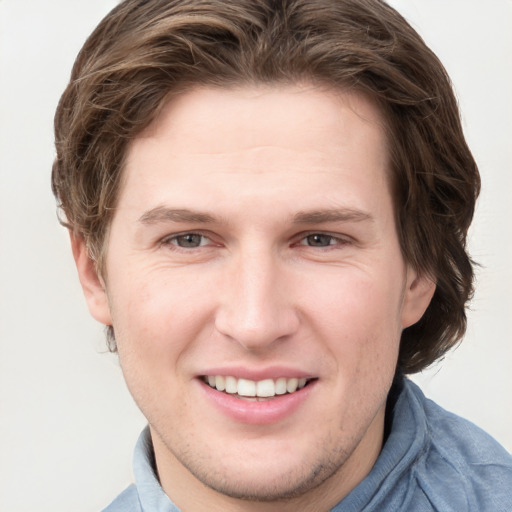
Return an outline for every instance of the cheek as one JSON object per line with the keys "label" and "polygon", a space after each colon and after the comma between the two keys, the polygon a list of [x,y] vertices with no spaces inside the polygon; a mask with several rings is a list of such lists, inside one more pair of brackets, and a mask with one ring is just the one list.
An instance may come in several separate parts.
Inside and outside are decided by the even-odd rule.
{"label": "cheek", "polygon": [[403,294],[401,283],[397,279],[394,283],[379,276],[370,275],[356,269],[352,271],[341,271],[338,276],[333,275],[328,287],[311,281],[308,285],[310,291],[308,295],[309,309],[311,318],[321,318],[323,324],[331,329],[339,329],[340,334],[350,334],[370,332],[386,327],[384,332],[396,334],[401,331],[401,317]]}
{"label": "cheek", "polygon": [[176,329],[173,322],[180,313],[178,308],[181,304],[173,304],[173,299],[176,295],[169,286],[156,287],[153,282],[143,278],[131,276],[125,279],[110,280],[113,293],[109,295],[109,300],[118,352],[121,366],[129,387],[132,380],[150,380],[164,374],[163,369],[164,362],[178,358],[181,350],[180,344],[181,340],[176,334],[184,331]]}
{"label": "cheek", "polygon": [[111,305],[116,333],[123,338],[139,344],[143,343],[157,346],[162,343],[166,345],[171,341],[185,336],[199,327],[203,312],[207,309],[208,295],[196,280],[184,279],[171,279],[163,273],[157,276],[141,272],[136,276],[122,281],[113,286],[117,293],[111,297]]}
{"label": "cheek", "polygon": [[323,287],[314,288],[309,299],[309,309],[308,318],[317,336],[324,339],[334,360],[345,369],[342,373],[355,379],[370,373],[374,375],[393,373],[397,358],[401,333],[401,322],[402,296],[400,283],[395,284],[369,276],[362,276],[360,272],[354,272],[336,280],[332,280],[327,292]]}
{"label": "cheek", "polygon": [[330,392],[323,395],[319,406],[318,415],[324,415],[327,427],[357,443],[360,435],[383,406],[394,376],[397,362],[400,336],[399,305],[400,293],[395,293],[395,300],[391,300],[388,286],[377,286],[373,279],[363,280],[358,275],[358,279],[333,282],[330,293],[322,300],[318,297],[310,303],[315,305],[310,311],[314,330],[313,337],[322,341],[322,347],[330,364],[325,383]]}
{"label": "cheek", "polygon": [[139,407],[149,420],[158,417],[167,417],[170,413],[169,403],[181,404],[180,408],[173,409],[174,419],[187,409],[183,404],[183,385],[186,381],[183,377],[183,361],[200,336],[199,331],[204,327],[205,319],[200,313],[201,307],[193,308],[188,299],[193,292],[185,287],[185,293],[181,293],[178,287],[164,280],[130,279],[116,287],[116,295],[111,298],[111,307],[120,363],[125,380],[129,390]]}

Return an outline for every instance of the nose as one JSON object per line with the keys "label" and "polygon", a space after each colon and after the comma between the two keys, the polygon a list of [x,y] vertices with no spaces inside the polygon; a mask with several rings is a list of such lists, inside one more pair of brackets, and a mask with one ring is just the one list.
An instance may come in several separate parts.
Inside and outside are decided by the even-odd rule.
{"label": "nose", "polygon": [[249,351],[259,351],[267,349],[276,342],[289,337],[297,331],[299,324],[299,318],[291,290],[291,274],[284,269],[277,256],[263,250],[252,250],[239,255],[228,267],[220,293],[221,303],[216,314],[216,330],[235,341]]}

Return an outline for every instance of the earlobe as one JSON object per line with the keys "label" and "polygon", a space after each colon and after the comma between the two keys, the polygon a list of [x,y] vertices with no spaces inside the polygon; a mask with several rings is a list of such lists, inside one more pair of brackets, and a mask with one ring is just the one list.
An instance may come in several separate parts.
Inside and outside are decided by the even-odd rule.
{"label": "earlobe", "polygon": [[410,269],[409,268],[402,312],[402,328],[408,327],[414,324],[420,320],[430,303],[435,292],[436,285],[433,279],[425,274],[420,274]]}
{"label": "earlobe", "polygon": [[70,237],[73,255],[88,308],[91,314],[96,320],[105,325],[112,325],[111,314],[104,282],[97,270],[94,260],[91,258],[90,253],[82,236],[70,232]]}

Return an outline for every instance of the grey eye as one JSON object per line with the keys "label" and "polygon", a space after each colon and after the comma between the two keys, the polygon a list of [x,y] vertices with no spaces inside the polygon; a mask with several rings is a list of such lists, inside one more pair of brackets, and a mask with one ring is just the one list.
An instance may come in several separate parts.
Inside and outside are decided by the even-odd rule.
{"label": "grey eye", "polygon": [[191,233],[175,236],[173,241],[177,246],[185,248],[195,248],[200,246],[204,244],[204,239],[203,235],[199,234]]}
{"label": "grey eye", "polygon": [[317,233],[319,234],[314,234],[308,235],[305,239],[306,245],[317,247],[324,247],[332,245],[333,239],[332,235],[323,234]]}

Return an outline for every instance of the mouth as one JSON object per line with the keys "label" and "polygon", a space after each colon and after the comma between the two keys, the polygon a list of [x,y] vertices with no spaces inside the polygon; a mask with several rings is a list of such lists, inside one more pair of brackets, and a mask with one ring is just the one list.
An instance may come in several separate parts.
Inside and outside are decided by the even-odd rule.
{"label": "mouth", "polygon": [[266,379],[257,381],[241,378],[237,378],[233,376],[208,375],[200,377],[205,384],[216,390],[233,396],[242,400],[253,401],[266,401],[271,400],[279,396],[293,394],[307,386],[315,379],[309,378],[300,378],[296,377],[290,378],[282,377],[275,379]]}

